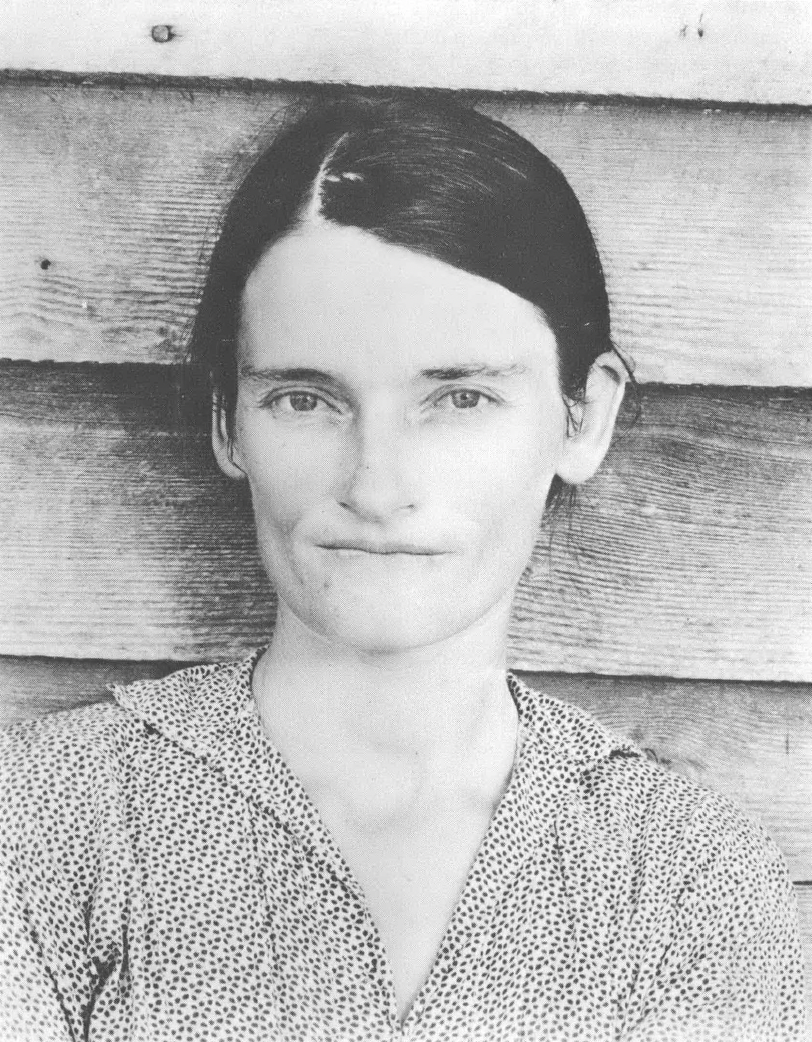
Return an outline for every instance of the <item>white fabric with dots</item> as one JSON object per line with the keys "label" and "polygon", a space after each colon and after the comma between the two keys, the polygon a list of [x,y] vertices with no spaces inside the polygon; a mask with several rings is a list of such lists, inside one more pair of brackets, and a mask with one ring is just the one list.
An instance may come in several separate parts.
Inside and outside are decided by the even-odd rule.
{"label": "white fabric with dots", "polygon": [[372,1042],[408,1038],[417,1042],[586,1042],[590,1040],[772,1042],[804,1038],[801,957],[792,891],[782,857],[769,839],[726,801],[655,765],[579,711],[507,679],[519,711],[523,739],[513,777],[496,811],[427,980],[401,1026],[387,959],[361,891],[310,800],[263,732],[250,690],[255,655],[239,663],[188,670],[116,690],[117,704],[98,705],[12,726],[0,739],[1,802],[0,807],[0,1038],[5,1042],[182,1042]]}

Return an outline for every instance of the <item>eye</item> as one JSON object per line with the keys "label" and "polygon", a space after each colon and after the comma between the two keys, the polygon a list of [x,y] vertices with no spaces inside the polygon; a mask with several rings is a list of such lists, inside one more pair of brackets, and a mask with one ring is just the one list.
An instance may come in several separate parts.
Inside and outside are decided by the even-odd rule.
{"label": "eye", "polygon": [[437,404],[457,411],[478,409],[481,405],[494,402],[492,398],[480,391],[469,388],[463,388],[450,391],[440,397]]}
{"label": "eye", "polygon": [[311,412],[318,408],[319,402],[318,397],[312,394],[303,392],[292,392],[282,397],[288,400],[291,411],[299,412]]}
{"label": "eye", "polygon": [[327,402],[317,394],[305,391],[289,391],[271,395],[262,403],[277,413],[292,414],[312,413],[329,407]]}

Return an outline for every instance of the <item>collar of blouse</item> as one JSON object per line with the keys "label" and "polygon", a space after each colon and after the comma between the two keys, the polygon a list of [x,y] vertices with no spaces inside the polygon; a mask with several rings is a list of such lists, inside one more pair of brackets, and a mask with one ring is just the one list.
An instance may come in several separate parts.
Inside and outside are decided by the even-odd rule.
{"label": "collar of blouse", "polygon": [[[347,884],[356,889],[358,884],[320,818],[316,808],[263,729],[251,691],[251,675],[263,648],[240,661],[224,665],[194,667],[174,675],[170,693],[161,681],[142,681],[114,689],[115,700],[154,730],[218,772],[241,796],[274,816],[311,853],[326,860]],[[569,810],[581,805],[581,787],[599,764],[612,755],[635,756],[640,752],[616,739],[583,713],[528,688],[510,672],[506,677],[519,714],[519,750],[511,779],[493,817],[476,861],[490,860],[486,855],[497,851],[505,878],[510,877],[561,825]]]}

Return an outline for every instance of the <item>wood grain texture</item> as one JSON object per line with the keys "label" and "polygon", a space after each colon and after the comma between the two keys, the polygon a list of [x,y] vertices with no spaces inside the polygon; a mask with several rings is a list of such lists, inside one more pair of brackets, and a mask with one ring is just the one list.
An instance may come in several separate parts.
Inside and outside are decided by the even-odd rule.
{"label": "wood grain texture", "polygon": [[51,714],[99,702],[113,700],[110,689],[113,684],[126,684],[138,679],[152,679],[162,677],[181,667],[178,663],[155,662],[54,659],[42,657],[20,658],[0,656],[0,727],[24,720],[40,718]]}
{"label": "wood grain texture", "polygon": [[[534,673],[520,674],[530,686],[587,711],[616,733],[627,737],[664,766],[728,797],[764,827],[785,854],[794,881],[812,881],[812,822],[808,813],[812,800],[812,687],[808,685],[686,681],[652,678],[628,678]],[[108,685],[145,677],[160,677],[180,666],[171,663],[0,657],[0,725],[110,698]]]}
{"label": "wood grain texture", "polygon": [[[581,504],[569,520],[559,516],[540,536],[529,573],[520,585],[511,632],[511,659],[518,668],[628,675],[641,674],[728,679],[805,680],[812,678],[812,557],[810,535],[812,512],[812,396],[807,392],[645,387],[639,424],[621,436],[598,477],[582,490]],[[163,366],[45,366],[8,362],[0,373],[0,654],[177,660],[230,657],[267,638],[273,615],[270,595],[256,558],[250,512],[244,490],[220,477],[210,460],[207,439],[184,438],[175,431],[175,370]]]}
{"label": "wood grain texture", "polygon": [[519,587],[511,634],[515,665],[533,669],[533,659],[546,658],[545,668],[613,674],[646,674],[731,679],[809,680],[812,676],[812,541],[809,530],[812,502],[812,401],[808,394],[702,389],[650,389],[643,397],[643,418],[638,427],[620,435],[596,479],[580,490],[579,510],[569,519],[557,520],[546,539],[538,540],[534,556],[532,580]]}
{"label": "wood grain texture", "polygon": [[796,881],[812,881],[812,820],[808,811],[812,803],[812,686],[607,677],[533,673],[521,673],[523,679],[534,688],[586,710],[614,732],[625,736],[659,763],[731,799],[764,827],[783,851]]}
{"label": "wood grain texture", "polygon": [[[582,0],[578,5],[545,0],[443,0],[411,0],[406,4],[382,4],[373,0],[279,0],[271,5],[258,0],[236,0],[214,5],[202,0],[187,0],[169,5],[161,0],[87,0],[80,6],[71,0],[49,0],[47,19],[32,3],[12,0],[0,39],[0,68],[138,72],[193,76],[240,77],[549,92],[564,92],[776,102],[812,102],[811,12],[803,2],[701,0]],[[150,27],[169,23],[172,29],[155,40]]]}
{"label": "wood grain texture", "polygon": [[[173,362],[181,357],[219,214],[243,171],[271,135],[285,106],[305,96],[303,91],[151,85],[80,85],[0,79],[0,178],[0,356],[31,360]],[[524,132],[563,168],[583,202],[603,254],[614,308],[616,340],[635,360],[641,381],[733,385],[812,386],[812,179],[809,174],[812,115],[623,104],[581,104],[490,98],[480,106]]]}

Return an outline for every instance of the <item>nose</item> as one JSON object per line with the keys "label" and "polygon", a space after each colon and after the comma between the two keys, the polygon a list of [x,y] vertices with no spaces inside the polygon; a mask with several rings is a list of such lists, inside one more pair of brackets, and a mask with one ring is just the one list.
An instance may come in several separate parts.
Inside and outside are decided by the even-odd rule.
{"label": "nose", "polygon": [[381,522],[396,514],[413,509],[416,505],[413,484],[409,477],[409,432],[401,417],[368,414],[359,417],[353,426],[348,455],[346,477],[338,497],[340,505],[364,521]]}

